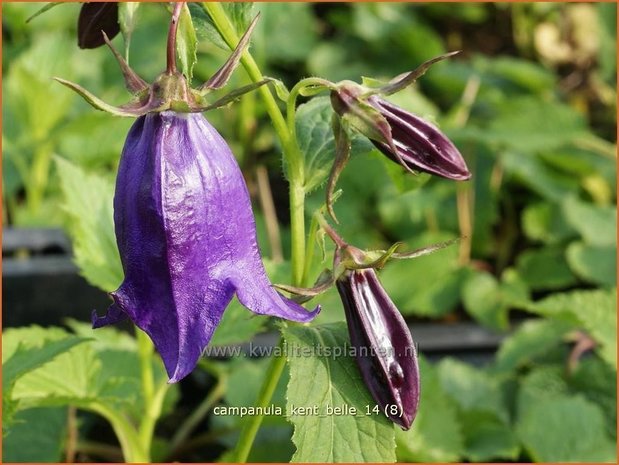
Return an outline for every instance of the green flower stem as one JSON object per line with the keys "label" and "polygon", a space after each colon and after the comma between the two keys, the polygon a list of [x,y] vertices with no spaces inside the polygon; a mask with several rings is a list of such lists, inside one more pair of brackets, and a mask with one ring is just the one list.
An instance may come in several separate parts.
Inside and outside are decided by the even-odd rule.
{"label": "green flower stem", "polygon": [[112,426],[117,437],[120,443],[124,458],[127,463],[148,463],[150,459],[149,455],[142,446],[140,439],[133,425],[121,414],[101,403],[95,402],[87,406],[88,409],[106,418]]}
{"label": "green flower stem", "polygon": [[[286,357],[283,355],[277,357],[273,356],[264,380],[261,390],[255,403],[255,406],[266,407],[271,400],[286,364]],[[250,417],[251,421],[245,422],[241,431],[239,440],[233,453],[234,460],[239,463],[246,463],[255,438],[263,418],[261,415]],[[277,353],[283,354],[284,350],[284,339],[281,337],[278,344]]]}
{"label": "green flower stem", "polygon": [[151,448],[155,425],[161,413],[163,401],[169,386],[164,380],[155,391],[155,385],[153,371],[153,357],[154,347],[148,336],[142,330],[137,330],[136,336],[140,366],[142,390],[142,394],[144,401],[144,414],[140,422],[138,433],[140,442],[143,450],[149,453]]}

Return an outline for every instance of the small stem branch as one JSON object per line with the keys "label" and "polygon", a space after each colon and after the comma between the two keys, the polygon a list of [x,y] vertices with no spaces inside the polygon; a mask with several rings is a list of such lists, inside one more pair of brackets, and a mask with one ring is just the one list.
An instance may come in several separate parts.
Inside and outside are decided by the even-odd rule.
{"label": "small stem branch", "polygon": [[177,73],[176,62],[176,39],[180,14],[181,10],[183,6],[183,2],[175,2],[174,8],[170,24],[167,42],[167,65],[166,70],[167,74],[171,75]]}
{"label": "small stem branch", "polygon": [[74,463],[76,454],[78,438],[78,431],[76,414],[77,414],[75,406],[69,406],[67,414],[67,437],[65,449],[65,459],[66,463]]}

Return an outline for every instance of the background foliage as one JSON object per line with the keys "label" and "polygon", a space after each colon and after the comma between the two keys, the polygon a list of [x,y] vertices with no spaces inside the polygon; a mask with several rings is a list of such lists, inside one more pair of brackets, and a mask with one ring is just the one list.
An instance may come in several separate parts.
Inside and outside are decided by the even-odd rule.
{"label": "background foliage", "polygon": [[[471,182],[459,184],[425,176],[407,176],[360,138],[355,140],[353,158],[341,178],[342,196],[335,205],[341,234],[359,247],[385,248],[397,240],[412,248],[465,235],[458,245],[413,261],[389,263],[380,278],[403,314],[413,323],[472,321],[507,335],[492,363],[477,367],[449,357],[433,365],[422,357],[422,397],[419,415],[411,432],[394,431],[385,420],[328,425],[322,418],[268,418],[252,453],[251,460],[531,461],[614,461],[616,453],[616,25],[615,4],[370,4],[259,3],[254,7],[262,13],[251,49],[265,74],[282,79],[289,87],[303,76],[316,75],[333,80],[388,79],[448,50],[461,49],[462,55],[433,67],[415,86],[392,97],[395,104],[438,123],[460,149],[473,173]],[[120,151],[131,121],[99,113],[50,79],[56,75],[79,83],[109,102],[122,103],[126,98],[117,68],[108,50],[79,50],[76,45],[77,4],[60,5],[29,23],[24,21],[42,5],[5,3],[3,7],[3,225],[65,227],[74,239],[75,260],[88,281],[109,292],[122,280],[111,221],[113,182]],[[120,411],[131,421],[141,415],[135,339],[113,329],[91,332],[84,323],[70,322],[66,329],[34,327],[5,330],[3,342],[4,461],[57,461],[66,457],[68,404],[83,412]],[[254,195],[261,244],[273,281],[285,283],[289,267],[285,257],[289,242],[286,183],[277,144],[259,97],[249,94],[239,103],[207,116],[233,147]],[[236,417],[212,417],[181,447],[170,450],[163,441],[188,414],[192,390],[182,387],[169,390],[153,453],[154,460],[214,460],[234,445],[240,422]],[[307,171],[310,210],[320,206],[333,149],[328,99],[316,96],[298,108],[297,129]],[[252,405],[264,372],[264,360],[237,359],[195,372],[193,383],[214,389],[226,380],[216,399],[227,405]],[[129,55],[132,66],[148,81],[163,69],[165,33],[169,16],[161,4],[138,8]],[[354,366],[350,360],[340,360],[316,387],[302,389],[304,372],[320,373],[320,359],[292,359],[289,363],[289,388],[282,382],[274,403],[310,403],[325,388],[340,400],[363,403],[336,380]],[[203,82],[219,67],[229,52],[198,4],[190,6],[199,43],[193,83]],[[347,340],[341,307],[334,290],[320,299],[324,309],[315,326],[288,331],[287,338],[306,345],[319,336],[336,346]],[[243,343],[272,325],[263,317],[251,317],[235,304],[216,333],[213,345]],[[115,459],[114,440],[93,442],[100,428],[91,413],[79,413],[77,449],[82,460]],[[278,215],[275,219],[258,200],[258,172],[266,166]],[[364,444],[353,433],[367,430],[381,441]],[[239,69],[229,87],[247,84],[246,75]],[[343,432],[338,440],[324,440],[330,428]],[[157,357],[152,359],[158,378],[164,375]],[[267,239],[274,229],[281,234],[281,243]],[[229,7],[242,24],[243,8]],[[318,263],[309,275],[312,280],[325,264]],[[301,430],[318,432],[318,436],[298,435]],[[123,49],[120,35],[114,42]]]}

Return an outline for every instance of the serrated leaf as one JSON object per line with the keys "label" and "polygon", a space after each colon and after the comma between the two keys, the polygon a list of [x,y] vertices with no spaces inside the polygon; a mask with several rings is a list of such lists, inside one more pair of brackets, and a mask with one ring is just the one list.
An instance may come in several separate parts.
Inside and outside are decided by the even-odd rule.
{"label": "serrated leaf", "polygon": [[605,427],[604,416],[599,407],[580,396],[556,395],[551,398],[536,402],[528,407],[519,419],[516,428],[518,434],[525,448],[533,460],[539,462],[616,462],[616,444],[608,437]]}
{"label": "serrated leaf", "polygon": [[530,311],[552,318],[557,318],[569,322],[576,322],[588,332],[598,344],[596,348],[601,357],[616,369],[617,365],[616,347],[617,319],[616,309],[617,301],[617,293],[616,289],[608,290],[576,291],[566,293],[555,294],[540,301],[528,304],[525,308]]}
{"label": "serrated leaf", "polygon": [[600,246],[588,245],[582,242],[574,242],[567,247],[566,257],[568,264],[574,273],[579,277],[585,281],[604,286],[613,286],[617,281],[617,261],[616,263],[617,249],[613,246]]}
{"label": "serrated leaf", "polygon": [[535,357],[544,353],[550,348],[560,343],[565,334],[574,327],[568,323],[552,320],[534,320],[522,323],[514,333],[503,341],[497,353],[495,363],[493,368],[501,372],[509,372],[525,365],[530,364]]}
{"label": "serrated leaf", "polygon": [[182,73],[186,76],[189,84],[191,83],[193,72],[193,68],[197,60],[197,45],[198,41],[191,14],[186,2],[182,7],[178,25],[177,42],[177,52],[180,60]]}
{"label": "serrated leaf", "polygon": [[73,240],[75,261],[82,275],[92,284],[108,292],[117,289],[123,278],[123,273],[114,233],[112,200],[114,189],[112,182],[94,174],[85,173],[80,167],[60,158],[56,158],[56,164],[61,182],[61,186],[65,200],[64,208],[71,220],[69,224],[69,231]]}
{"label": "serrated leaf", "polygon": [[396,429],[397,458],[399,462],[455,462],[461,460],[464,449],[464,440],[463,433],[455,402],[444,393],[435,370],[430,364],[420,357],[419,361],[421,388],[421,398],[417,415],[411,429],[406,432]]}
{"label": "serrated leaf", "polygon": [[[288,405],[289,419],[295,427],[293,441],[297,449],[293,458],[293,462],[395,462],[394,427],[382,414],[366,416],[366,408],[375,404],[363,382],[354,360],[346,355],[334,357],[334,351],[342,351],[344,355],[349,344],[347,328],[343,323],[312,327],[287,328],[285,336],[288,347],[294,349],[287,351],[291,377],[288,386]],[[345,415],[327,414],[326,407],[354,407],[357,411],[356,415]],[[292,406],[312,408],[317,405],[319,415],[290,415]],[[312,356],[303,355],[309,351]]]}

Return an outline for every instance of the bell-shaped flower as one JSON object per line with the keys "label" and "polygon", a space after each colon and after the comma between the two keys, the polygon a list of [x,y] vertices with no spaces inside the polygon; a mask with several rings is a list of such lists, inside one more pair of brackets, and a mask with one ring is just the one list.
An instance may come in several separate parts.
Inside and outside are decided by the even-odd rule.
{"label": "bell-shaped flower", "polygon": [[271,286],[261,260],[256,238],[256,229],[248,192],[240,169],[226,142],[201,114],[166,111],[141,116],[131,128],[121,157],[114,200],[114,217],[117,241],[125,275],[124,283],[112,295],[114,301],[103,318],[93,314],[93,326],[98,327],[113,323],[127,316],[150,336],[162,357],[171,382],[179,381],[194,368],[233,296],[253,312],[303,322],[313,319],[319,308],[310,313],[298,304],[278,294]]}
{"label": "bell-shaped flower", "polygon": [[111,294],[113,301],[105,316],[92,315],[93,327],[98,328],[128,317],[151,338],[163,360],[170,382],[177,382],[192,371],[210,340],[226,308],[234,296],[246,307],[257,314],[274,316],[300,322],[311,321],[321,308],[308,312],[299,304],[278,294],[269,282],[259,252],[250,198],[240,169],[228,145],[200,112],[228,104],[247,92],[267,83],[267,79],[236,90],[210,104],[206,101],[207,92],[224,86],[248,45],[254,20],[225,64],[199,89],[190,89],[185,78],[175,69],[175,26],[183,4],[176,3],[168,43],[168,69],[150,86],[132,70],[103,34],[104,41],[110,46],[121,67],[127,88],[136,96],[129,104],[119,107],[109,105],[78,85],[61,79],[57,80],[77,92],[96,108],[116,115],[138,117],[128,134],[119,164],[114,201],[115,232],[125,278],[119,288]]}

